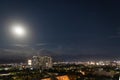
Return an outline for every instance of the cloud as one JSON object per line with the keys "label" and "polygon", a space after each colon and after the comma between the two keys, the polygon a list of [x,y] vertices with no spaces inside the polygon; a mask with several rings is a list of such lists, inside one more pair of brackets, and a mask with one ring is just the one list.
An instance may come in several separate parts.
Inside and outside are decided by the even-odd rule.
{"label": "cloud", "polygon": [[120,38],[120,35],[114,35],[112,36],[109,37],[114,39],[115,38]]}
{"label": "cloud", "polygon": [[36,46],[42,46],[47,45],[47,43],[37,43]]}
{"label": "cloud", "polygon": [[30,45],[24,44],[14,44],[11,46],[22,47],[28,47]]}
{"label": "cloud", "polygon": [[114,32],[115,33],[111,35],[110,38],[120,38],[120,27],[116,28],[116,31]]}

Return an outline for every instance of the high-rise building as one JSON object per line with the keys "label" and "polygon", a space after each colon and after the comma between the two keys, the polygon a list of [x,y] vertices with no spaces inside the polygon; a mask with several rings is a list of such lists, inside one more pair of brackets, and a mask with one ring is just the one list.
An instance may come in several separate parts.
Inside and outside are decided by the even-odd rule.
{"label": "high-rise building", "polygon": [[47,68],[51,68],[52,66],[52,58],[48,56],[33,56],[32,59],[32,67],[35,68],[40,68],[44,69]]}

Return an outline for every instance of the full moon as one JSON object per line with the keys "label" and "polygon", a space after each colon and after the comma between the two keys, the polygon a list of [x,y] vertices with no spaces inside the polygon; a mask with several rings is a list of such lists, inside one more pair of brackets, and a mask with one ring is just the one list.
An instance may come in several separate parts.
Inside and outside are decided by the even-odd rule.
{"label": "full moon", "polygon": [[14,35],[19,37],[20,35],[20,37],[25,36],[25,31],[24,26],[20,25],[14,25],[12,29],[12,31],[14,34]]}

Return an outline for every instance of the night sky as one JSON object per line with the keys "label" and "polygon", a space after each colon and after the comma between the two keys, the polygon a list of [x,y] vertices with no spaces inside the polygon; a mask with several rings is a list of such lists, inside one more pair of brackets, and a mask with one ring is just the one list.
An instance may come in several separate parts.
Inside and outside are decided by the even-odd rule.
{"label": "night sky", "polygon": [[[36,55],[37,52],[42,55],[49,55],[54,57],[58,59],[58,60],[62,59],[63,60],[71,60],[104,59],[120,59],[120,5],[120,1],[118,0],[0,0],[0,58],[1,62],[11,60],[11,62],[16,60],[21,61],[27,57],[29,57],[32,55]],[[19,22],[28,25],[29,38],[20,40],[16,40],[12,38],[13,37],[8,34],[11,34],[7,31],[9,26],[7,25],[15,22]]]}

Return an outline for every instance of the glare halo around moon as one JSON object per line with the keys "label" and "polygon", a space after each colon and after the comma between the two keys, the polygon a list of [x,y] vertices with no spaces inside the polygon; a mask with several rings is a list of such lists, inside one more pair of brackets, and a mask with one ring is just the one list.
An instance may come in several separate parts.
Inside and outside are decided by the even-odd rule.
{"label": "glare halo around moon", "polygon": [[12,26],[12,33],[17,37],[24,37],[26,32],[26,31],[23,25],[17,24],[16,24]]}

